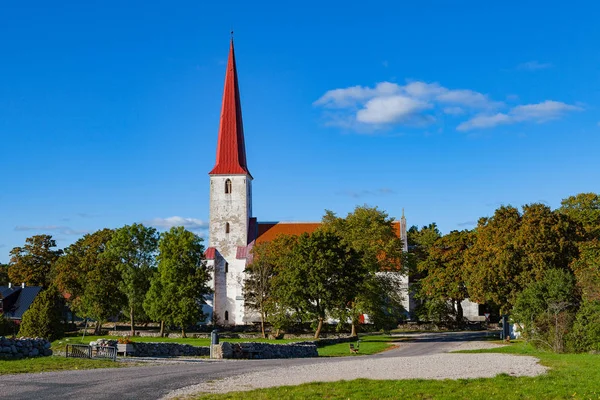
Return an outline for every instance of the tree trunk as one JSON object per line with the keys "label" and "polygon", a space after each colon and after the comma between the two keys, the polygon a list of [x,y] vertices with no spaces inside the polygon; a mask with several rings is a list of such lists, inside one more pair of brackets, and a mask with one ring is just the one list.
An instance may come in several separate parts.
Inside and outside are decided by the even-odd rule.
{"label": "tree trunk", "polygon": [[164,325],[164,320],[161,320],[160,325],[160,337],[164,337],[164,329],[165,323]]}
{"label": "tree trunk", "polygon": [[96,321],[96,325],[94,330],[94,334],[95,336],[99,336],[101,333],[101,327],[102,325],[100,321]]}
{"label": "tree trunk", "polygon": [[317,328],[315,334],[314,339],[318,339],[320,335],[321,329],[322,331],[323,321],[323,317],[319,317],[319,320]]}
{"label": "tree trunk", "polygon": [[262,337],[265,338],[266,338],[265,329],[265,316],[264,312],[261,312],[261,327]]}
{"label": "tree trunk", "polygon": [[131,331],[130,335],[133,336],[135,336],[135,332],[134,317],[134,308],[132,307],[130,307],[130,321]]}
{"label": "tree trunk", "polygon": [[350,337],[351,336],[353,337],[356,336],[357,336],[357,325],[355,321],[352,321],[351,328],[352,328]]}
{"label": "tree trunk", "polygon": [[458,324],[462,324],[463,322],[464,313],[463,312],[463,308],[460,301],[456,300],[457,317],[456,318]]}
{"label": "tree trunk", "polygon": [[181,336],[182,338],[186,338],[188,336],[186,336],[184,328],[182,326]]}

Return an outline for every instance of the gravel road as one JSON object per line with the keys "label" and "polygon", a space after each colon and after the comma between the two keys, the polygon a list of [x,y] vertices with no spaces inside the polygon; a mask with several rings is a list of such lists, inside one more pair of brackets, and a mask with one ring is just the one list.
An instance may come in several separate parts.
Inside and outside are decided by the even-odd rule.
{"label": "gravel road", "polygon": [[[545,373],[547,369],[539,364],[535,357],[487,353],[460,354],[454,353],[441,353],[422,356],[402,356],[402,347],[413,345],[409,344],[387,352],[387,357],[355,357],[341,361],[321,363],[310,365],[293,366],[285,369],[273,369],[239,375],[215,381],[207,381],[171,392],[165,399],[202,392],[221,393],[232,391],[241,391],[287,385],[295,385],[311,382],[325,382],[363,378],[370,379],[453,379],[493,377],[501,373],[506,373],[513,376],[533,376]],[[489,348],[499,346],[484,342],[452,342],[446,348],[454,351]]]}

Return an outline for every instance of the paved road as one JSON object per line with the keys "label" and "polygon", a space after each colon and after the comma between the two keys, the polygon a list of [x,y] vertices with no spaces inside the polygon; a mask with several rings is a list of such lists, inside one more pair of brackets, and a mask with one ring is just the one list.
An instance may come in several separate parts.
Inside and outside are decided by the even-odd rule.
{"label": "paved road", "polygon": [[[325,362],[335,362],[344,358],[320,358],[316,359],[251,360],[226,360],[222,361],[200,360],[193,360],[185,362],[169,362],[158,365],[116,369],[86,370],[0,376],[0,397],[14,400],[23,399],[158,399],[173,390],[207,381],[250,372],[296,365],[307,365]],[[486,332],[466,332],[460,333],[415,334],[403,335],[411,337],[412,341],[390,351],[366,357],[412,357],[447,352],[461,342],[485,336]]]}

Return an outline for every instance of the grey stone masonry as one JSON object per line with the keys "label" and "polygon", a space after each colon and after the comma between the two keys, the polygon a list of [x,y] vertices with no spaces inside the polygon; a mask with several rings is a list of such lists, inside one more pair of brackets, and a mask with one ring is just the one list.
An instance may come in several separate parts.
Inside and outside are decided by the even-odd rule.
{"label": "grey stone masonry", "polygon": [[0,335],[0,359],[4,360],[13,359],[20,359],[30,357],[39,357],[52,355],[51,344],[48,340],[40,338],[19,338],[11,339]]}
{"label": "grey stone masonry", "polygon": [[[127,351],[127,355],[138,357],[166,357],[189,356],[209,356],[209,352],[210,348],[206,346],[201,347],[175,343],[153,342],[132,342],[130,344],[134,351]],[[94,342],[90,342],[90,346],[109,346],[120,347],[117,340],[99,339]]]}
{"label": "grey stone masonry", "polygon": [[267,359],[290,358],[299,358],[318,357],[317,346],[312,342],[304,342],[285,344],[276,344],[252,342],[240,343],[223,342],[213,346],[213,358],[238,359]]}

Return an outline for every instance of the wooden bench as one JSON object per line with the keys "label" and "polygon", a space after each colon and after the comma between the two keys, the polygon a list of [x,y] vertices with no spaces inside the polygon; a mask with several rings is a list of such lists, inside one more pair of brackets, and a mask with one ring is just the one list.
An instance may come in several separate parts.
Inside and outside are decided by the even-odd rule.
{"label": "wooden bench", "polygon": [[359,347],[357,344],[356,346],[352,343],[350,343],[349,346],[350,352],[353,353],[358,353],[359,349]]}

